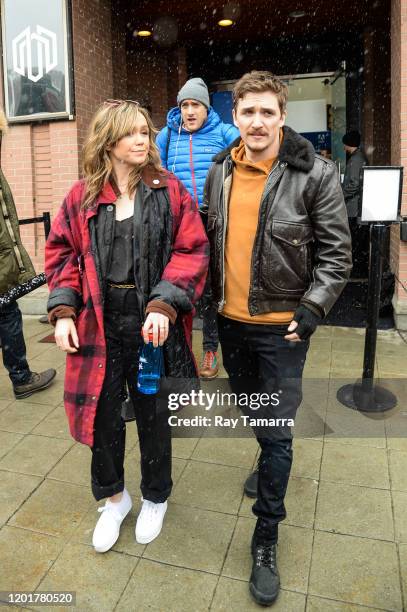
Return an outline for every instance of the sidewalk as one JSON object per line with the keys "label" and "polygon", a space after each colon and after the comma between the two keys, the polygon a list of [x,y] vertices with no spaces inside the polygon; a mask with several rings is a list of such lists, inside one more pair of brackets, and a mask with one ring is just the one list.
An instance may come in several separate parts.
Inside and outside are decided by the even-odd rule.
{"label": "sidewalk", "polygon": [[[76,610],[192,612],[204,611],[245,612],[262,610],[251,599],[247,591],[251,565],[249,545],[254,523],[250,501],[242,495],[242,484],[256,461],[257,446],[254,439],[173,439],[173,477],[174,487],[161,536],[147,547],[134,541],[134,525],[140,506],[139,479],[139,453],[135,422],[129,423],[126,462],[127,485],[135,503],[114,549],[104,555],[96,554],[91,545],[92,530],[99,515],[89,487],[90,449],[73,441],[69,435],[62,402],[65,355],[52,344],[38,343],[53,330],[34,318],[25,318],[24,328],[30,366],[37,371],[55,366],[59,372],[55,383],[47,390],[22,401],[15,401],[4,367],[0,368],[0,591],[21,590],[77,591]],[[297,436],[294,446],[294,465],[287,495],[287,520],[281,525],[278,558],[283,589],[272,611],[290,612],[401,611],[407,606],[407,440],[403,433],[407,419],[407,345],[395,331],[379,332],[376,373],[398,392],[399,406],[385,419],[367,417],[341,406],[336,399],[336,390],[344,381],[353,382],[362,372],[364,330],[320,327],[314,335],[306,367],[306,378],[323,381],[300,409],[299,419],[306,429],[311,419],[323,424],[318,437]],[[200,358],[200,332],[194,332],[194,348]]]}

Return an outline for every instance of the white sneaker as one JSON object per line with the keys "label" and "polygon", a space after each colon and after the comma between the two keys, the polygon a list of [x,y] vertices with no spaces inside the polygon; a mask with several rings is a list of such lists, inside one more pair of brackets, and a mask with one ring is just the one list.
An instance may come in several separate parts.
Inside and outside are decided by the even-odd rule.
{"label": "white sneaker", "polygon": [[141,544],[148,544],[160,534],[164,518],[167,508],[167,501],[160,503],[155,503],[148,500],[143,500],[142,497],[143,504],[137,520],[135,532],[136,541]]}
{"label": "white sneaker", "polygon": [[115,503],[107,500],[104,507],[99,508],[98,512],[102,513],[94,529],[92,542],[96,552],[102,553],[108,551],[115,543],[119,536],[121,524],[132,507],[132,502],[128,491],[124,488],[122,499]]}

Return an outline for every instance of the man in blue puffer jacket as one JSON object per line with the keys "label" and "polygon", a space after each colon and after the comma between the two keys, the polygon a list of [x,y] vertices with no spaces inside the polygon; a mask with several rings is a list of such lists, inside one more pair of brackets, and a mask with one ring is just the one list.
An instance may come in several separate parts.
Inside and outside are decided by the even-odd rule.
{"label": "man in blue puffer jacket", "polygon": [[[175,174],[184,184],[199,208],[202,206],[204,185],[209,168],[215,155],[230,145],[239,135],[239,131],[233,125],[223,123],[218,115],[210,105],[208,88],[201,78],[192,78],[186,82],[179,92],[177,98],[178,106],[171,109],[167,116],[167,126],[160,131],[156,140],[164,167]],[[209,379],[217,377],[219,368],[217,352],[218,344],[216,309],[212,305],[208,279],[203,299],[203,356],[200,372],[201,378]]]}

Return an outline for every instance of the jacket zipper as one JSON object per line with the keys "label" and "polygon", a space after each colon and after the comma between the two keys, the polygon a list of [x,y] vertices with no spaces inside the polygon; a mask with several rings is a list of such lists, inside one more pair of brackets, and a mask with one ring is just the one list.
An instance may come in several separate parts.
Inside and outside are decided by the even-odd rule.
{"label": "jacket zipper", "polygon": [[[255,247],[258,235],[262,210],[264,203],[271,191],[274,186],[281,177],[287,164],[284,162],[280,163],[278,160],[277,163],[271,170],[267,178],[264,190],[261,199],[259,208],[257,229],[255,237],[253,244],[253,248],[250,267],[250,281],[248,295],[248,300],[250,296],[250,292],[252,284],[252,274],[254,263],[253,259],[254,255]],[[248,310],[251,315],[257,314],[250,310],[250,305],[248,302]],[[272,176],[278,169],[279,171],[274,177]]]}
{"label": "jacket zipper", "polygon": [[[223,198],[224,218],[222,242],[222,251],[221,255],[222,271],[222,277],[221,300],[218,306],[218,312],[222,311],[226,303],[225,298],[225,246],[228,216],[225,195],[225,167],[229,160],[225,160],[222,170],[223,174]],[[282,174],[287,164],[284,162],[282,163],[278,162],[270,172],[267,178],[266,185],[261,200],[259,210],[259,221],[260,219],[261,209],[264,201]],[[272,174],[278,169],[282,170],[274,182],[271,180]],[[256,233],[254,244],[255,244],[257,235]],[[251,263],[251,271],[253,264],[253,260]],[[249,288],[249,295],[250,293],[250,286]]]}
{"label": "jacket zipper", "polygon": [[194,168],[193,161],[193,157],[192,136],[192,132],[189,139],[190,143],[190,159],[191,175],[192,183],[194,194],[194,196],[197,207],[199,206],[198,202],[197,189],[196,185]]}
{"label": "jacket zipper", "polygon": [[226,160],[223,165],[222,170],[223,203],[224,215],[222,242],[221,264],[222,266],[222,282],[221,299],[218,306],[218,312],[222,311],[226,302],[225,301],[225,249],[226,235],[228,216],[226,200],[225,193],[225,179],[226,181],[225,172],[225,166],[228,161]]}

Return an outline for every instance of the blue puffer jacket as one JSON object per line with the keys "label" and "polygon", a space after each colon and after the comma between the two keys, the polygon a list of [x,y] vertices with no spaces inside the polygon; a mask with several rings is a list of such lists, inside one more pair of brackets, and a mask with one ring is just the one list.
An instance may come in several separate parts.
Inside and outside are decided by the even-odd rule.
{"label": "blue puffer jacket", "polygon": [[[167,127],[163,128],[158,135],[156,141],[158,145],[163,166],[177,176],[184,184],[199,207],[202,205],[204,184],[208,170],[212,162],[213,156],[230,145],[239,135],[239,130],[232,125],[223,123],[211,106],[208,111],[208,116],[203,126],[195,132],[190,132],[181,127],[181,113],[179,107],[174,107],[167,114]],[[168,150],[168,160],[167,155],[168,130],[171,135]]]}

